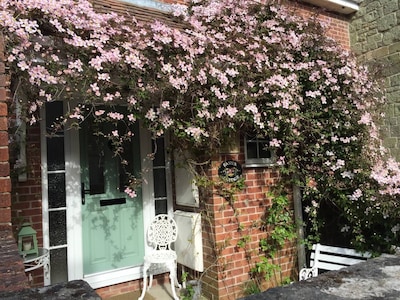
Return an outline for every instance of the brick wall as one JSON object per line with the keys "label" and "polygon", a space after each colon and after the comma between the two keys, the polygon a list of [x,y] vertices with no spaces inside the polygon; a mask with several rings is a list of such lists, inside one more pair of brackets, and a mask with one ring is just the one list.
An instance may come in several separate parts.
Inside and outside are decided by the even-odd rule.
{"label": "brick wall", "polygon": [[400,33],[400,0],[368,0],[361,3],[359,12],[353,17],[350,23],[350,34],[351,48],[358,57],[361,62],[369,63],[373,68],[381,73],[385,79],[386,95],[389,103],[386,116],[385,125],[383,129],[386,135],[385,144],[396,158],[400,160],[400,115],[399,111],[400,103],[400,43],[399,39]]}
{"label": "brick wall", "polygon": [[4,42],[2,34],[0,32],[0,262],[0,291],[12,291],[21,289],[27,287],[27,281],[22,260],[19,254],[16,242],[14,238],[11,223],[11,186],[9,160],[8,147],[8,108],[7,101],[9,93],[9,78],[6,73],[4,51]]}
{"label": "brick wall", "polygon": [[[12,185],[12,217],[13,227],[15,232],[23,222],[29,222],[37,232],[38,244],[39,248],[43,246],[43,237],[42,224],[43,220],[42,209],[41,172],[40,131],[39,124],[32,126],[28,126],[26,134],[26,147],[27,167],[26,171],[27,179],[24,181],[18,181],[18,176],[13,176]],[[43,273],[43,269],[39,269],[32,271],[29,275],[31,286],[43,286],[44,282]],[[11,153],[11,157],[15,155],[15,153]]]}
{"label": "brick wall", "polygon": [[328,29],[326,33],[327,36],[333,39],[341,45],[345,49],[350,49],[349,17],[342,15],[334,14],[323,9],[315,7],[311,5],[297,3],[297,1],[291,1],[291,5],[296,9],[298,14],[302,16],[306,19],[313,18],[315,17],[316,19],[324,24],[326,24]]}
{"label": "brick wall", "polygon": [[[266,194],[276,182],[278,175],[273,168],[244,168],[243,172],[246,188],[237,196],[232,207],[227,200],[215,194],[206,201],[205,208],[205,215],[203,219],[204,267],[207,271],[203,278],[203,292],[207,299],[236,299],[243,295],[246,285],[250,281],[249,271],[260,259],[258,251],[260,247],[259,243],[261,239],[266,237],[266,232],[260,230],[260,222],[266,214],[271,204]],[[296,246],[288,243],[285,248],[277,254],[276,258],[272,263],[280,266],[282,270],[276,273],[278,277],[274,277],[264,285],[263,289],[279,285],[281,280],[289,277],[295,279]],[[218,168],[223,161],[230,160],[235,160],[244,165],[243,146],[241,153],[237,154],[222,155],[214,159],[210,172],[210,176],[214,181],[218,181]],[[238,246],[241,240],[247,236],[251,238],[242,248]],[[239,231],[239,224],[242,229]]]}

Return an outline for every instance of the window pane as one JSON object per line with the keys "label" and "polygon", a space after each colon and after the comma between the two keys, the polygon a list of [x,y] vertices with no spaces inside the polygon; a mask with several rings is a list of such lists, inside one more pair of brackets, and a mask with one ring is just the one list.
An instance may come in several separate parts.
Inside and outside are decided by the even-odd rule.
{"label": "window pane", "polygon": [[156,151],[154,160],[153,161],[153,166],[165,166],[165,153],[164,142],[164,138],[157,138],[154,145],[154,142],[152,145],[152,150],[153,152]]}
{"label": "window pane", "polygon": [[126,164],[121,164],[121,163],[120,159],[118,163],[119,177],[119,190],[121,191],[125,190],[125,187],[129,185],[129,179],[128,174],[133,175],[134,177],[135,165],[134,153],[135,151],[134,146],[135,146],[133,141],[129,141],[129,142],[124,143],[123,148],[122,159],[126,161],[128,163]]}
{"label": "window pane", "polygon": [[252,141],[248,141],[246,147],[247,145],[247,158],[249,159],[258,158],[257,147],[257,143]]}
{"label": "window pane", "polygon": [[67,248],[63,248],[59,249],[54,249],[50,251],[50,256],[51,276],[51,284],[54,284],[68,281],[67,256]]}
{"label": "window pane", "polygon": [[265,143],[260,142],[259,145],[260,149],[259,150],[259,158],[271,158],[271,151],[269,149],[269,144],[264,142]]}
{"label": "window pane", "polygon": [[65,175],[64,173],[61,173],[57,174],[48,174],[48,194],[49,208],[54,208],[65,207],[66,205],[65,181]]}
{"label": "window pane", "polygon": [[66,211],[62,210],[64,211],[50,211],[49,214],[49,226],[50,244],[51,246],[64,245],[67,243],[66,224]]}
{"label": "window pane", "polygon": [[46,103],[46,130],[48,134],[54,133],[52,126],[57,120],[59,117],[63,116],[63,102],[61,101],[53,101],[55,102],[50,102]]}
{"label": "window pane", "polygon": [[155,198],[167,197],[166,190],[166,176],[165,169],[154,169],[153,173],[154,181],[154,188]]}
{"label": "window pane", "polygon": [[105,192],[105,187],[104,166],[105,161],[104,154],[104,149],[103,151],[104,144],[100,143],[98,137],[93,136],[92,132],[90,132],[88,137],[89,141],[87,148],[87,152],[89,163],[89,189],[91,195],[97,194],[101,194]]}
{"label": "window pane", "polygon": [[156,200],[155,205],[155,211],[156,215],[161,214],[167,214],[167,200]]}
{"label": "window pane", "polygon": [[48,170],[51,171],[60,170],[64,170],[65,168],[64,155],[64,138],[62,137],[55,136],[53,137],[47,138],[47,158]]}

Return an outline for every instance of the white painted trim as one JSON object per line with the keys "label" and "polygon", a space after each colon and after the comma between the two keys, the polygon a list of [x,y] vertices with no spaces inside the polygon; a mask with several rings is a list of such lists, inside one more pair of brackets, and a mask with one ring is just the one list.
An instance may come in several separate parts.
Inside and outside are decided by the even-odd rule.
{"label": "white painted trim", "polygon": [[[45,105],[43,108],[40,113],[41,113],[40,130],[41,157],[41,177],[42,199],[42,221],[43,243],[43,247],[49,249],[49,223],[48,200],[48,188],[47,165],[47,147],[46,134]],[[51,284],[51,280],[50,276],[44,276],[44,285],[46,286]]]}
{"label": "white painted trim", "polygon": [[68,280],[83,279],[82,232],[81,203],[81,189],[79,145],[79,130],[71,129],[65,132],[65,170],[66,192],[67,214],[67,239],[68,249],[67,253],[68,271]]}
{"label": "white painted trim", "polygon": [[359,5],[356,3],[352,1],[346,0],[302,0],[305,2],[334,11],[339,13],[346,14],[350,14],[355,12],[359,10]]}
{"label": "white painted trim", "polygon": [[[148,254],[151,249],[147,244],[146,231],[155,215],[155,206],[153,173],[152,169],[153,165],[153,161],[146,156],[152,152],[152,142],[150,133],[146,130],[140,130],[140,145],[142,177],[142,188],[143,210],[143,217],[145,240],[145,254]],[[146,199],[148,201],[143,201]]]}
{"label": "white painted trim", "polygon": [[96,274],[92,274],[84,277],[83,279],[94,289],[121,283],[129,281],[136,280],[142,278],[142,267],[140,266],[138,267],[130,268],[107,272],[100,273]]}
{"label": "white painted trim", "polygon": [[168,215],[173,218],[174,217],[173,196],[173,192],[172,171],[172,156],[171,158],[172,153],[168,153],[168,149],[170,141],[169,136],[165,136],[164,140],[165,144],[164,150],[165,148],[166,167],[165,169],[166,173],[166,177],[167,197],[167,203]]}

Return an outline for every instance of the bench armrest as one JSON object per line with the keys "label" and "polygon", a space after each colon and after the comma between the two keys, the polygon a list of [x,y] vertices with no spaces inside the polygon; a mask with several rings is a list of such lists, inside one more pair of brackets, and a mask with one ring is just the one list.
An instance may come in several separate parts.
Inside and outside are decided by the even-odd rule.
{"label": "bench armrest", "polygon": [[302,268],[299,273],[299,281],[305,280],[312,277],[317,277],[318,275],[318,269],[314,267],[312,268]]}

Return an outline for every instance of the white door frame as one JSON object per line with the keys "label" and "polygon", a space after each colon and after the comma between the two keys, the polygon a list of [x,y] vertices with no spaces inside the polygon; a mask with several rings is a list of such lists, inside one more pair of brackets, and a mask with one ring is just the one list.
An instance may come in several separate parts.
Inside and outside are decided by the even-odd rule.
{"label": "white door frame", "polygon": [[[65,154],[66,209],[67,227],[67,247],[68,281],[83,279],[89,283],[93,289],[111,285],[142,278],[142,266],[131,267],[84,276],[83,272],[82,237],[81,194],[80,153],[79,137],[79,133],[76,129],[65,130],[64,140]],[[152,140],[149,132],[141,128],[140,131],[140,145],[142,178],[143,182],[142,186],[143,214],[144,230],[147,229],[155,214],[154,187],[152,167],[152,160],[146,156],[152,152]],[[48,194],[47,167],[46,134],[44,114],[42,114],[41,130],[42,174],[43,204],[42,208],[43,214],[43,233],[44,247],[49,248]],[[172,190],[170,174],[170,163],[167,157],[166,168],[167,178],[168,212],[171,216],[173,215],[172,202]],[[51,284],[50,279],[45,279],[45,285]],[[145,249],[146,254],[150,249],[146,243]]]}

